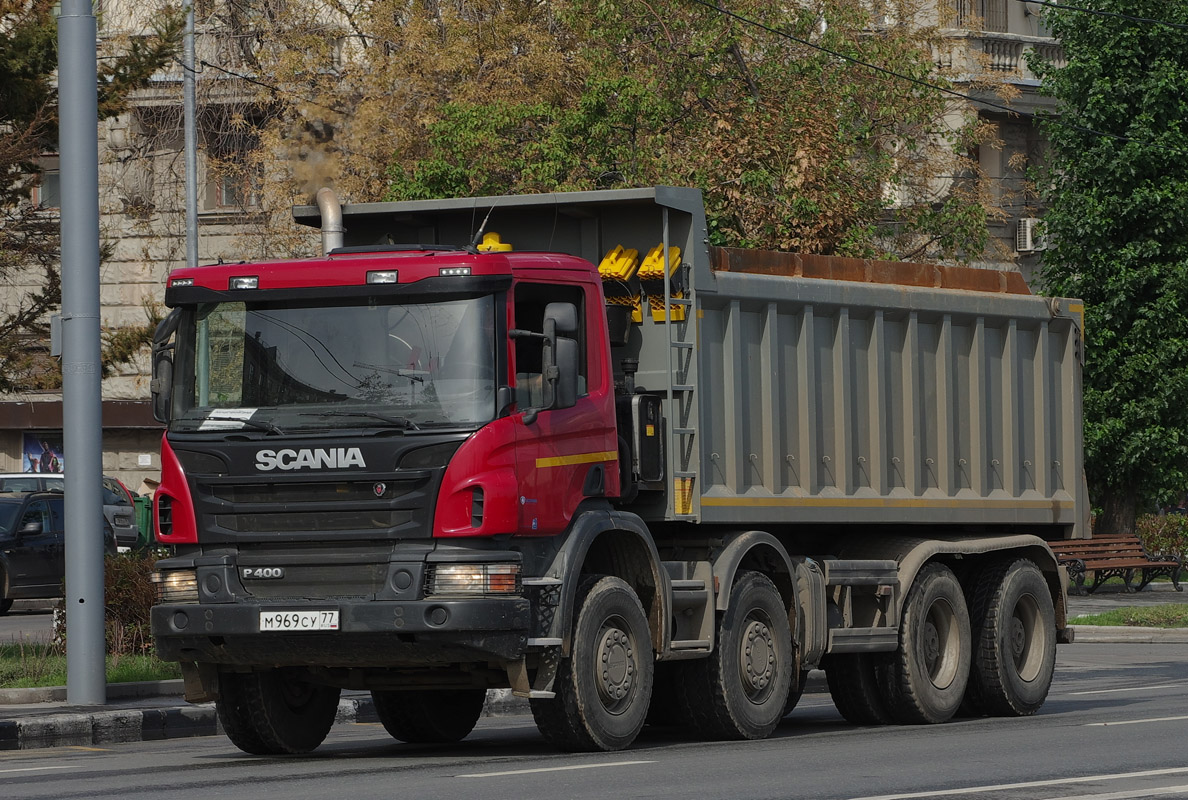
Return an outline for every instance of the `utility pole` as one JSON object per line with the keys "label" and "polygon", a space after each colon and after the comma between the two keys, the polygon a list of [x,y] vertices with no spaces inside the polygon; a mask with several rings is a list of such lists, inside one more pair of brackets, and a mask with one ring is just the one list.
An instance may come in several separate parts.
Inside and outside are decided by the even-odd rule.
{"label": "utility pole", "polygon": [[186,197],[186,266],[195,267],[198,263],[197,184],[197,142],[195,48],[195,15],[193,1],[186,6],[186,23],[183,46],[183,108],[185,185]]}
{"label": "utility pole", "polygon": [[69,466],[65,471],[65,562],[67,641],[67,702],[80,705],[106,704],[104,593],[104,554],[101,486],[102,474],[102,440],[99,277],[100,253],[98,186],[97,30],[90,0],[62,0],[58,23],[61,202],[61,251],[64,447]]}

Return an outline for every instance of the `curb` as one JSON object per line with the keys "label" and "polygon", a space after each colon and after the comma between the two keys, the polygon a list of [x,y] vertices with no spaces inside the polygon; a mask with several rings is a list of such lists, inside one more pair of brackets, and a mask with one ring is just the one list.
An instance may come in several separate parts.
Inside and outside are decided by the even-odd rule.
{"label": "curb", "polygon": [[[180,698],[184,692],[182,679],[173,680],[119,683],[106,684],[106,696],[108,700],[125,700],[175,695]],[[38,703],[67,703],[67,688],[63,686],[17,689],[0,689],[0,705],[16,705]]]}
{"label": "curb", "polygon": [[1141,644],[1188,643],[1188,629],[1175,629],[1144,627],[1071,625],[1070,629],[1073,633],[1073,643],[1133,643]]}
{"label": "curb", "polygon": [[[223,732],[213,703],[134,709],[103,709],[99,707],[88,707],[0,721],[0,751],[151,741],[217,735]],[[334,724],[377,723],[379,719],[369,694],[361,693],[340,699]],[[482,716],[511,716],[531,713],[527,700],[513,696],[510,689],[489,690]],[[177,683],[180,691],[180,681],[163,683]]]}

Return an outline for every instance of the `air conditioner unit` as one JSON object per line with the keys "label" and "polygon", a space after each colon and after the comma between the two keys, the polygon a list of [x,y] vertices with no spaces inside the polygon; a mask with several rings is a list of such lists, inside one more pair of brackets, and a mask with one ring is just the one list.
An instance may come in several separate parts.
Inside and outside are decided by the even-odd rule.
{"label": "air conditioner unit", "polygon": [[1039,231],[1041,220],[1037,218],[1021,218],[1018,222],[1016,241],[1016,250],[1020,253],[1029,253],[1046,249],[1046,239]]}

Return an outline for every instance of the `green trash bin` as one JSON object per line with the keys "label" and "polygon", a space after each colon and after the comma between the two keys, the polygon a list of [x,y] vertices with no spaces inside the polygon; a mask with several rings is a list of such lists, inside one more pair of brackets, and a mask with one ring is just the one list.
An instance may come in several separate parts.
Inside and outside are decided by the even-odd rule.
{"label": "green trash bin", "polygon": [[153,498],[149,496],[137,496],[134,500],[136,521],[138,528],[138,536],[136,544],[136,549],[142,549],[151,545],[155,540],[153,529]]}

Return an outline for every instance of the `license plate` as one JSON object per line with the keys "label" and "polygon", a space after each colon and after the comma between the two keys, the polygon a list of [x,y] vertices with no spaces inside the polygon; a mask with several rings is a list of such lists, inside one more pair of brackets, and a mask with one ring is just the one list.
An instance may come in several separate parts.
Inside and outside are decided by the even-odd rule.
{"label": "license plate", "polygon": [[318,610],[314,611],[260,611],[259,626],[260,632],[280,631],[284,632],[305,631],[323,631],[339,629],[339,610]]}

